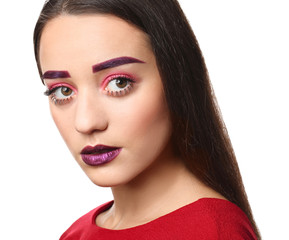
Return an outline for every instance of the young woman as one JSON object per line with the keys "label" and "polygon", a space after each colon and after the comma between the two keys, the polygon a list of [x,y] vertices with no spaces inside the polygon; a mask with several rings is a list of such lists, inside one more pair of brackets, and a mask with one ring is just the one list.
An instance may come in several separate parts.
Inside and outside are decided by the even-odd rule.
{"label": "young woman", "polygon": [[45,94],[49,96],[52,116],[69,149],[78,163],[94,184],[111,188],[115,200],[104,204],[81,217],[61,236],[60,240],[86,239],[260,239],[243,186],[233,150],[214,97],[203,58],[196,39],[176,0],[51,0],[45,4],[35,28],[34,37],[34,49],[39,72],[42,80],[47,88]]}

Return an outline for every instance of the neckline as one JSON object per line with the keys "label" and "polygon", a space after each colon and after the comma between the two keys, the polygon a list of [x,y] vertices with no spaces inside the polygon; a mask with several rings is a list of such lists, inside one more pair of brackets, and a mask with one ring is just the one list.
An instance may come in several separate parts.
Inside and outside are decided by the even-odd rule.
{"label": "neckline", "polygon": [[231,204],[237,206],[229,201],[225,199],[215,198],[201,198],[199,199],[170,212],[150,221],[139,225],[127,228],[121,229],[113,229],[105,228],[101,227],[96,224],[96,217],[101,213],[107,210],[113,205],[114,201],[111,201],[104,204],[98,207],[94,213],[91,220],[92,227],[98,230],[98,231],[116,233],[120,233],[126,231],[134,231],[136,230],[149,228],[152,225],[157,225],[162,221],[167,218],[171,218],[177,215],[183,214],[185,212],[189,209],[192,210],[192,209],[197,212],[205,210],[203,209],[198,207],[203,206],[201,205],[205,206],[209,203],[210,204],[218,202],[222,204]]}

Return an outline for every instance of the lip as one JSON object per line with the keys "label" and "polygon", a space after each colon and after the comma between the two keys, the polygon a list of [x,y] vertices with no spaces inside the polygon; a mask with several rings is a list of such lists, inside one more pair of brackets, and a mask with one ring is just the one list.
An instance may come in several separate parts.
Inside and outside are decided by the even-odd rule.
{"label": "lip", "polygon": [[107,146],[103,145],[97,145],[95,146],[88,146],[84,148],[83,149],[80,154],[83,161],[84,162],[89,165],[92,166],[96,166],[104,164],[109,162],[116,158],[119,154],[121,152],[122,148],[116,147]]}

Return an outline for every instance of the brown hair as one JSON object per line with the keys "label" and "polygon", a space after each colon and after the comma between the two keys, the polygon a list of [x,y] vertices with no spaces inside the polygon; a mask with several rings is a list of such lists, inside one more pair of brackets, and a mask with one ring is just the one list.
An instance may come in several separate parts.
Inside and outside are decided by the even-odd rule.
{"label": "brown hair", "polygon": [[184,160],[187,166],[200,180],[238,206],[245,212],[252,224],[258,239],[261,239],[250,208],[234,152],[211,86],[206,67],[202,54],[195,36],[185,16],[176,0],[144,0],[140,1],[132,0],[50,0],[43,8],[34,31],[34,49],[39,71],[41,76],[41,68],[39,60],[39,47],[41,35],[44,27],[48,21],[62,14],[78,15],[83,14],[111,14],[119,17],[139,28],[147,34],[157,61],[158,68],[162,78],[167,102],[171,115],[174,128],[173,135],[177,150]]}

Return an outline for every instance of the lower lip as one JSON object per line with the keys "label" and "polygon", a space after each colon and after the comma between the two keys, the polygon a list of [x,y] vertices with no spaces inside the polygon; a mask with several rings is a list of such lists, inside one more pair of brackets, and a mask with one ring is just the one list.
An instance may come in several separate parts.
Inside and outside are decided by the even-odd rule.
{"label": "lower lip", "polygon": [[107,163],[111,161],[117,157],[121,151],[121,148],[104,153],[98,154],[81,154],[82,160],[87,164],[91,166],[96,166],[101,165]]}

